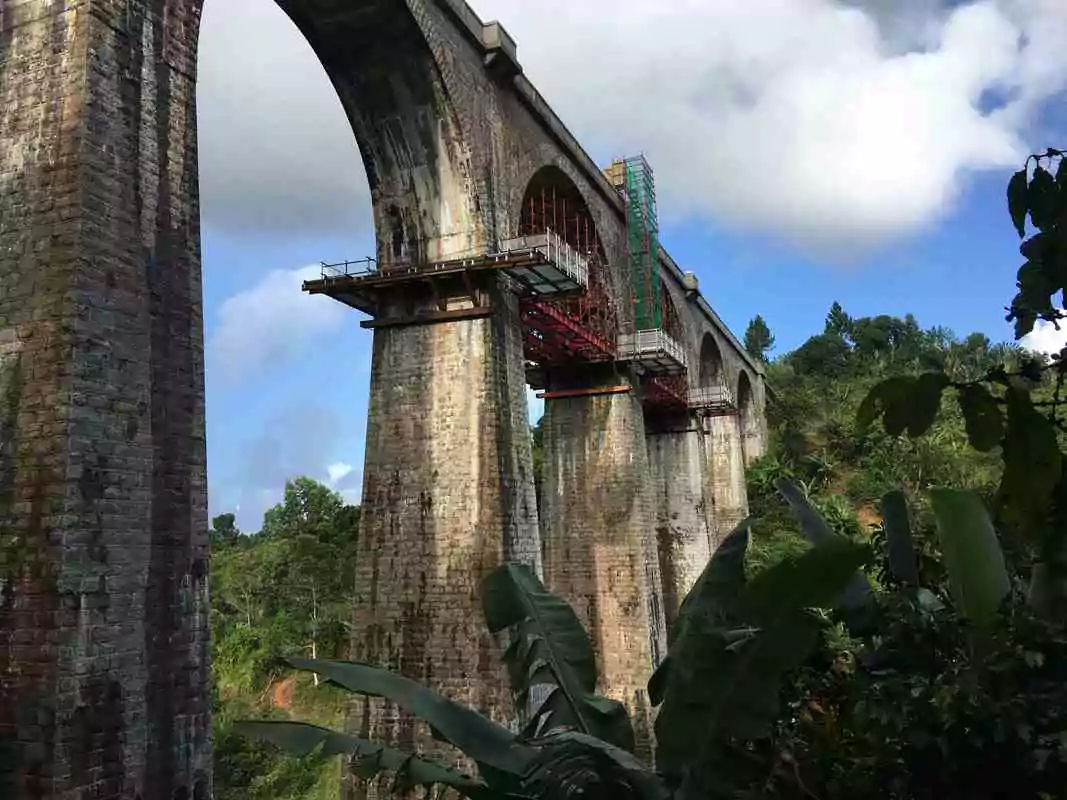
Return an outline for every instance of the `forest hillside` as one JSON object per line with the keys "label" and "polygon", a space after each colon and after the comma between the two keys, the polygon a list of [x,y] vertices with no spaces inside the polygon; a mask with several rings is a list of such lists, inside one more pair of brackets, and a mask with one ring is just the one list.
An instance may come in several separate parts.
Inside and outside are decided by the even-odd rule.
{"label": "forest hillside", "polygon": [[[754,525],[749,569],[758,570],[809,547],[774,487],[776,477],[792,477],[833,527],[853,537],[866,538],[880,528],[879,500],[885,492],[901,487],[916,499],[929,487],[949,485],[993,493],[1000,479],[1000,456],[971,448],[962,413],[948,405],[925,437],[889,436],[880,425],[858,430],[856,411],[873,386],[887,378],[941,368],[958,381],[974,380],[1000,365],[1014,370],[1023,354],[1016,345],[994,343],[980,333],[961,338],[940,327],[923,328],[911,315],[852,318],[836,303],[828,310],[825,326],[800,347],[767,362],[768,379],[773,389],[768,408],[770,439],[768,453],[749,470],[749,487]],[[313,677],[284,668],[285,656],[346,657],[359,512],[329,488],[305,477],[289,482],[283,502],[266,513],[259,533],[237,531],[232,513],[215,517],[212,532],[212,625],[214,634],[216,783],[219,800],[324,800],[337,797],[339,761],[290,758],[271,746],[242,738],[231,730],[236,719],[270,717],[299,719],[343,728],[344,695],[329,686],[315,686]],[[755,336],[747,337],[762,359],[772,336],[761,319]],[[540,425],[533,428],[536,467],[542,468]]]}

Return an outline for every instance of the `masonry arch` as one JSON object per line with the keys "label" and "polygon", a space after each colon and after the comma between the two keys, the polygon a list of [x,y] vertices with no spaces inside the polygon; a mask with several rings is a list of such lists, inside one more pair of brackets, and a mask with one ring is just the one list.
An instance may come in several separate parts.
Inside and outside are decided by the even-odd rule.
{"label": "masonry arch", "polygon": [[742,455],[746,466],[752,463],[762,453],[759,415],[751,379],[746,369],[741,369],[739,373],[736,395],[741,436]]}
{"label": "masonry arch", "polygon": [[[474,252],[484,245],[483,228],[472,188],[464,176],[470,175],[469,154],[459,112],[446,86],[422,19],[416,17],[409,3],[351,0],[341,8],[330,0],[274,0],[306,40],[330,80],[347,117],[363,161],[371,194],[379,264],[384,270],[391,266],[438,260]],[[202,6],[226,0],[178,0],[177,5],[192,8],[198,20]],[[140,23],[157,29],[156,34],[166,45],[162,10],[153,21]]]}
{"label": "masonry arch", "polygon": [[588,261],[589,283],[585,291],[576,296],[549,300],[526,298],[522,303],[524,315],[544,318],[550,308],[577,326],[580,336],[567,335],[555,341],[552,336],[526,336],[526,358],[533,362],[577,360],[607,360],[613,351],[617,328],[617,309],[605,252],[594,217],[577,185],[560,167],[550,164],[537,169],[527,184],[519,210],[518,232],[520,236],[537,235],[549,232],[556,234]]}
{"label": "masonry arch", "polygon": [[662,326],[665,332],[669,335],[680,345],[684,346],[686,339],[686,333],[682,319],[674,299],[667,285],[661,276],[657,276],[659,287]]}
{"label": "masonry arch", "polygon": [[710,388],[725,384],[724,365],[721,350],[714,336],[709,332],[703,336],[700,351],[700,362],[698,375],[701,387]]}

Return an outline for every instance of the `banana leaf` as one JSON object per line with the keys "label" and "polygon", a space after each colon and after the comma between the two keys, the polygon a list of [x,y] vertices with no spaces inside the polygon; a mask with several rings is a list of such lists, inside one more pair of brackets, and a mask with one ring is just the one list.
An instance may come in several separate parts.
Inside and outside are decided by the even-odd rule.
{"label": "banana leaf", "polygon": [[686,631],[676,643],[661,708],[655,726],[657,740],[656,765],[673,786],[681,785],[693,769],[698,769],[713,747],[734,737],[754,740],[767,734],[778,713],[781,682],[786,672],[802,664],[815,646],[822,622],[810,609],[831,606],[869,555],[868,549],[837,536],[818,545],[795,559],[788,559],[760,573],[742,589],[727,620]]}
{"label": "banana leaf", "polygon": [[[786,500],[799,523],[806,538],[814,545],[833,540],[840,540],[844,538],[831,529],[819,513],[791,480],[781,476],[775,482],[776,488]],[[848,617],[850,612],[853,619],[848,619],[850,629],[856,627],[853,622],[860,623],[859,615],[871,607],[871,588],[868,580],[864,574],[857,570],[844,589],[834,606],[840,608]]]}
{"label": "banana leaf", "polygon": [[1001,602],[1011,587],[1002,550],[986,508],[980,497],[972,492],[946,489],[934,489],[930,493],[938,534],[953,596],[957,606],[963,616],[978,625],[988,625],[997,614]]}
{"label": "banana leaf", "polygon": [[534,754],[529,748],[517,741],[515,734],[471,709],[442,696],[414,681],[372,665],[330,660],[289,659],[289,663],[295,668],[315,672],[338,686],[362,695],[387,698],[404,710],[428,723],[435,735],[457,747],[479,764],[512,775],[522,774]]}
{"label": "banana leaf", "polygon": [[506,564],[490,573],[483,582],[483,606],[487,626],[493,634],[508,632],[512,641],[504,655],[519,708],[528,709],[530,721],[523,733],[526,738],[537,736],[548,730],[568,728],[597,737],[627,750],[634,750],[634,734],[625,705],[596,694],[597,668],[590,639],[570,605],[547,590],[533,572],[526,565]]}
{"label": "banana leaf", "polygon": [[884,495],[881,501],[884,527],[887,539],[888,560],[891,573],[901,583],[916,587],[920,584],[916,557],[905,495],[899,491],[892,491]]}
{"label": "banana leaf", "polygon": [[752,517],[740,523],[718,547],[702,573],[681,603],[677,617],[669,633],[670,650],[648,682],[649,697],[653,706],[659,705],[663,700],[674,658],[673,653],[676,643],[702,626],[719,623],[724,623],[730,607],[737,599],[745,583],[744,560],[748,545]]}
{"label": "banana leaf", "polygon": [[235,723],[235,730],[249,737],[272,743],[297,756],[304,756],[317,751],[323,756],[343,755],[351,757],[354,771],[361,777],[369,780],[384,771],[394,772],[394,791],[403,791],[419,786],[447,786],[474,800],[490,800],[495,796],[482,781],[438,762],[371,742],[361,738],[312,724],[284,721],[244,721]]}

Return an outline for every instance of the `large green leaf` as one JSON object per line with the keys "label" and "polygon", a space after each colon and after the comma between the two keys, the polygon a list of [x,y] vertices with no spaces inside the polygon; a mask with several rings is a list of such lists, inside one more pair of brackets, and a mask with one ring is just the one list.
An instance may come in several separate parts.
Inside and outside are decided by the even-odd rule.
{"label": "large green leaf", "polygon": [[531,720],[524,734],[535,736],[544,731],[565,727],[595,736],[632,751],[634,745],[634,735],[625,705],[595,694],[597,675],[595,657],[589,637],[569,604],[547,590],[528,566],[508,563],[489,574],[483,582],[483,607],[487,625],[491,633],[509,632],[512,642],[504,655],[520,707],[529,709]]}
{"label": "large green leaf", "polygon": [[595,737],[569,730],[529,742],[538,749],[538,755],[523,782],[523,791],[534,798],[603,798],[613,800],[669,800],[671,794],[658,775],[639,761],[630,753]]}
{"label": "large green leaf", "polygon": [[1048,518],[1053,495],[1063,473],[1063,457],[1057,442],[1056,431],[1051,422],[1034,407],[1028,393],[1020,389],[1010,388],[1007,393],[1008,408],[1007,431],[1003,446],[1004,468],[1000,490],[1007,517],[1029,531],[1040,530]]}
{"label": "large green leaf", "polygon": [[[812,544],[816,545],[831,541],[844,539],[840,535],[833,531],[796,485],[787,478],[781,477],[775,480],[775,487],[786,500],[799,523],[805,536]],[[871,591],[869,581],[862,572],[856,571],[848,583],[835,605],[846,611],[855,611],[867,608],[870,603]]]}
{"label": "large green leaf", "polygon": [[928,372],[918,376],[898,375],[887,379],[874,386],[861,403],[857,415],[857,426],[862,433],[874,420],[881,416],[885,430],[890,436],[899,436],[906,432],[913,437],[922,435],[932,426],[939,410],[943,391],[949,384],[948,377],[942,372]]}
{"label": "large green leaf", "polygon": [[978,384],[962,386],[958,392],[958,402],[965,421],[966,429],[971,445],[980,452],[987,452],[999,444],[1004,434],[1004,416],[998,403],[985,386]]}
{"label": "large green leaf", "polygon": [[927,372],[917,377],[910,399],[910,411],[907,424],[907,431],[909,436],[916,437],[923,435],[930,429],[935,421],[941,405],[942,393],[949,383],[948,376],[941,372]]}
{"label": "large green leaf", "polygon": [[977,624],[987,624],[994,618],[1002,600],[1009,590],[1009,580],[1002,551],[988,513],[980,497],[972,492],[937,488],[930,493],[939,539],[955,602],[963,616]]}
{"label": "large green leaf", "polygon": [[902,583],[917,587],[919,583],[919,578],[916,557],[905,495],[899,491],[892,491],[884,495],[881,502],[884,528],[886,533],[889,568],[894,577]]}
{"label": "large green leaf", "polygon": [[785,560],[771,568],[761,571],[749,581],[738,600],[738,616],[747,623],[764,628],[776,622],[791,609],[832,608],[870,555],[870,550],[839,535],[822,542],[797,558]]}
{"label": "large green leaf", "polygon": [[1035,169],[1031,179],[1028,191],[1028,204],[1033,225],[1043,231],[1049,231],[1056,222],[1062,210],[1062,203],[1058,185],[1052,175],[1043,167],[1039,165]]}
{"label": "large green leaf", "polygon": [[899,436],[905,431],[909,424],[912,408],[910,398],[916,384],[916,379],[912,376],[898,375],[887,379],[875,385],[868,393],[860,405],[857,414],[857,428],[863,433],[877,418],[882,417],[886,432],[892,436]]}
{"label": "large green leaf", "polygon": [[387,770],[395,773],[395,788],[400,790],[417,786],[450,786],[470,798],[489,800],[494,795],[482,781],[438,762],[377,744],[364,739],[312,724],[284,721],[244,721],[235,723],[235,730],[244,735],[272,743],[297,756],[304,756],[316,751],[325,756],[345,755],[351,757],[354,771],[363,778],[370,779]]}
{"label": "large green leaf", "polygon": [[657,739],[656,765],[672,784],[677,786],[692,767],[700,762],[714,745],[732,737],[755,739],[767,734],[779,710],[779,696],[783,674],[804,662],[816,643],[821,621],[807,609],[832,605],[869,554],[867,549],[839,537],[823,542],[796,559],[786,559],[756,576],[742,591],[731,615],[744,623],[687,631],[672,650],[673,665],[669,674],[663,703],[655,724]]}
{"label": "large green leaf", "polygon": [[368,696],[387,698],[404,710],[429,724],[437,736],[451,743],[477,762],[514,775],[521,774],[533,755],[530,749],[518,742],[514,734],[506,728],[486,718],[469,708],[442,696],[414,681],[372,665],[330,660],[289,659],[289,663],[295,668],[315,672],[349,691]]}
{"label": "large green leaf", "polygon": [[[728,609],[737,599],[745,583],[745,572],[744,561],[747,550],[752,518],[741,522],[726,538],[716,550],[701,575],[684,598],[669,637],[671,648],[689,633],[694,633],[702,627],[726,624]],[[649,699],[654,706],[662,702],[672,662],[672,656],[670,650],[648,682]]]}
{"label": "large green leaf", "polygon": [[1011,218],[1020,238],[1025,237],[1025,222],[1028,209],[1028,188],[1027,171],[1025,168],[1013,174],[1007,189],[1007,201]]}

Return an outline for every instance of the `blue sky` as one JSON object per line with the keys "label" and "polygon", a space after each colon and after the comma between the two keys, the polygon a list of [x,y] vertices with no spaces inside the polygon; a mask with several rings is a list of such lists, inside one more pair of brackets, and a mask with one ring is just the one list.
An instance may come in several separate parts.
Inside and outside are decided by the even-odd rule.
{"label": "blue sky", "polygon": [[[1067,142],[1067,115],[1061,111],[1067,82],[1067,5],[1058,0],[915,1],[904,5],[862,0],[774,0],[642,3],[635,0],[540,1],[482,0],[473,4],[485,19],[499,18],[519,42],[519,57],[528,74],[599,163],[643,150],[656,172],[663,242],[683,268],[695,271],[710,302],[739,336],[752,315],[763,314],[777,337],[778,351],[788,351],[819,330],[829,305],[836,299],[853,315],[914,313],[925,326],[944,325],[962,335],[977,330],[1001,341],[1012,336],[1003,311],[1013,292],[1018,246],[1004,207],[1004,186],[1027,151]],[[374,249],[366,178],[338,101],[306,43],[270,0],[217,0],[206,4],[202,32],[199,88],[208,399],[210,511],[235,511],[244,530],[257,529],[265,509],[278,500],[286,479],[304,474],[330,483],[353,502],[359,501],[372,334],[359,328],[360,314],[323,298],[302,296],[299,285],[319,261],[368,256]],[[1045,332],[1034,346],[1052,346],[1055,337]]]}

